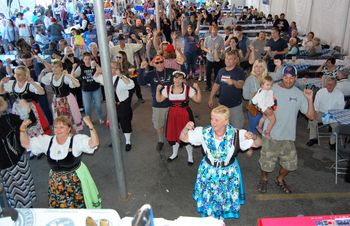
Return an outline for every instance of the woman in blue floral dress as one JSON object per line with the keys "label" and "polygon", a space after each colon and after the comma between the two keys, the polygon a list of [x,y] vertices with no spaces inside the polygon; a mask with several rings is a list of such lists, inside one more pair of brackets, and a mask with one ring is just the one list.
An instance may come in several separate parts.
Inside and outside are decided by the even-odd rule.
{"label": "woman in blue floral dress", "polygon": [[228,108],[222,105],[213,109],[211,113],[211,125],[206,127],[198,127],[194,128],[193,122],[189,122],[181,132],[180,139],[185,142],[188,142],[194,145],[202,145],[205,153],[205,155],[200,164],[194,189],[193,197],[197,204],[197,210],[202,217],[212,216],[216,218],[239,218],[240,206],[245,202],[243,182],[239,164],[236,158],[235,158],[239,150],[247,150],[251,147],[257,147],[261,145],[261,139],[252,133],[245,130],[239,130],[234,128],[229,124],[230,112]]}

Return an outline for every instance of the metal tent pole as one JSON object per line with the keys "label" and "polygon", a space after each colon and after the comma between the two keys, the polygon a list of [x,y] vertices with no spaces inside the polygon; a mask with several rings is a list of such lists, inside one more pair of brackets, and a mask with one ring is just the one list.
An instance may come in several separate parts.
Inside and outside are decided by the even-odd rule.
{"label": "metal tent pole", "polygon": [[98,40],[98,44],[101,58],[101,62],[103,77],[106,100],[107,112],[109,117],[110,123],[110,133],[112,142],[114,162],[115,162],[115,169],[117,177],[118,190],[122,199],[127,199],[128,196],[127,191],[126,184],[123,161],[121,153],[120,144],[120,140],[119,136],[117,114],[115,104],[115,100],[114,91],[111,73],[109,48],[107,38],[107,34],[105,21],[103,1],[99,0],[94,0],[94,7],[96,18],[95,17],[97,33],[99,34]]}

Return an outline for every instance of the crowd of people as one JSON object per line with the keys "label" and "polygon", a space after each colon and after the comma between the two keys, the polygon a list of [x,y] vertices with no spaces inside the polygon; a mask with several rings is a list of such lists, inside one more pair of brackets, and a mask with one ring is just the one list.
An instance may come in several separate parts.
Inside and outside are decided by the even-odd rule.
{"label": "crowd of people", "polygon": [[[344,91],[337,89],[337,84],[348,80],[349,70],[335,65],[335,58],[330,58],[317,70],[323,74],[322,81],[323,88],[318,91],[314,102],[312,90],[296,88],[297,70],[293,65],[282,64],[285,58],[299,55],[302,47],[311,57],[321,52],[320,40],[311,31],[303,41],[299,37],[296,23],[286,21],[284,13],[274,16],[264,14],[251,7],[245,7],[239,16],[235,16],[235,6],[223,10],[226,4],[221,5],[212,0],[197,7],[193,2],[171,2],[169,7],[164,2],[159,5],[160,30],[157,29],[156,18],[147,10],[154,7],[154,2],[150,0],[143,5],[144,11],[137,13],[129,3],[124,9],[120,4],[106,0],[105,6],[108,43],[102,42],[110,47],[110,63],[118,122],[125,138],[125,151],[132,151],[132,120],[134,116],[131,105],[134,92],[140,104],[145,102],[140,86],[149,86],[152,98],[152,122],[159,138],[155,149],[162,150],[166,140],[173,149],[168,162],[176,161],[180,145],[185,147],[188,155],[187,164],[193,166],[193,145],[202,145],[205,155],[199,166],[193,197],[197,204],[197,211],[203,216],[213,216],[219,218],[238,218],[240,207],[244,202],[244,189],[240,168],[236,157],[239,151],[248,151],[261,146],[260,158],[261,176],[258,186],[258,192],[267,193],[268,175],[274,171],[276,164],[281,165],[274,183],[285,193],[293,192],[284,178],[297,168],[297,154],[295,145],[297,118],[299,110],[310,120],[310,146],[316,143],[315,131],[318,121],[327,110],[344,108]],[[32,207],[36,197],[34,185],[25,150],[35,155],[45,154],[51,169],[49,175],[48,206],[56,208],[101,208],[101,197],[88,169],[81,160],[81,155],[94,153],[99,144],[99,139],[91,119],[95,110],[98,124],[105,124],[106,118],[103,114],[104,98],[101,60],[98,49],[99,42],[93,18],[93,5],[70,1],[58,3],[45,9],[40,6],[31,9],[27,8],[11,18],[3,18],[2,41],[2,54],[15,55],[15,60],[6,59],[6,67],[0,62],[0,116],[1,125],[0,137],[4,145],[0,149],[0,175],[10,207]],[[195,126],[193,114],[189,105],[190,100],[196,103],[207,102],[211,112],[210,127]],[[273,24],[269,40],[264,31],[260,31],[256,39],[251,40],[245,35],[243,27],[236,22],[246,20]],[[202,99],[201,80],[209,96],[209,100]],[[76,133],[82,131],[84,123],[90,131],[90,136]],[[209,25],[209,32],[200,35],[201,25]],[[245,117],[249,121],[248,131],[244,129]],[[224,26],[225,35],[219,34],[220,26]],[[216,107],[214,103],[217,96],[220,106]],[[244,108],[244,100],[248,101],[247,112]],[[14,173],[20,174],[19,178],[10,177]],[[25,184],[26,190],[15,189]],[[333,149],[334,141],[332,137],[330,144]],[[187,80],[197,80],[191,85]]]}

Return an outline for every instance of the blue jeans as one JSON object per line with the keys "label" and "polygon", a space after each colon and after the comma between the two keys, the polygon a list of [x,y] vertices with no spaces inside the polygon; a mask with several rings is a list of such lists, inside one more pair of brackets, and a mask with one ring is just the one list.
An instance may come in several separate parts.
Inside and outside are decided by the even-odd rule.
{"label": "blue jeans", "polygon": [[91,111],[92,103],[94,104],[98,117],[99,120],[102,120],[102,97],[101,88],[96,89],[98,90],[92,91],[82,91],[82,93],[84,109],[86,115],[91,117]]}
{"label": "blue jeans", "polygon": [[252,116],[248,111],[247,114],[249,125],[249,131],[250,131],[255,134],[257,133],[256,126],[258,125],[259,121],[262,116],[263,115],[259,112],[257,116]]}

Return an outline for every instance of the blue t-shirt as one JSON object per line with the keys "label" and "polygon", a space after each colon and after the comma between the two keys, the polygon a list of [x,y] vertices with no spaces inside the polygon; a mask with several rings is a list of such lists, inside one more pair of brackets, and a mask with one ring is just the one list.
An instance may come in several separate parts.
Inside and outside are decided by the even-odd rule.
{"label": "blue t-shirt", "polygon": [[168,99],[167,99],[162,102],[158,103],[156,99],[156,91],[158,84],[162,84],[164,86],[170,86],[173,82],[172,73],[175,71],[172,69],[165,68],[162,72],[159,72],[155,70],[150,71],[145,73],[143,69],[141,69],[138,77],[138,81],[140,85],[145,85],[150,84],[150,86],[152,97],[152,107],[161,108],[166,108],[170,106],[170,103]]}
{"label": "blue t-shirt", "polygon": [[89,30],[85,32],[84,31],[83,36],[84,40],[87,48],[89,48],[89,44],[93,42],[95,42],[97,45],[97,34],[96,30],[89,31]]}
{"label": "blue t-shirt", "polygon": [[239,89],[232,85],[232,86],[228,85],[226,82],[222,81],[223,76],[227,78],[231,78],[233,80],[245,80],[245,75],[244,71],[239,68],[235,67],[235,68],[229,71],[226,70],[226,68],[221,68],[218,73],[218,75],[215,82],[216,83],[220,86],[219,103],[226,106],[230,108],[240,105],[242,102],[242,89]]}
{"label": "blue t-shirt", "polygon": [[[266,46],[270,47],[271,49],[271,51],[282,51],[287,48],[288,48],[288,44],[287,43],[284,39],[280,38],[276,41],[275,42],[272,38],[268,40]],[[284,57],[284,55],[277,55],[280,56]]]}

